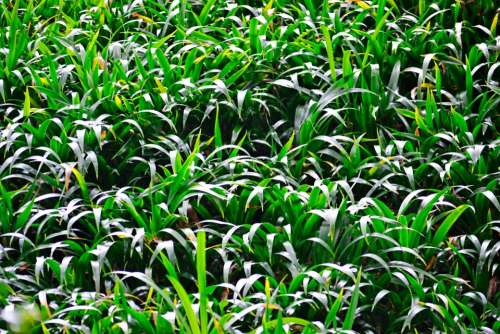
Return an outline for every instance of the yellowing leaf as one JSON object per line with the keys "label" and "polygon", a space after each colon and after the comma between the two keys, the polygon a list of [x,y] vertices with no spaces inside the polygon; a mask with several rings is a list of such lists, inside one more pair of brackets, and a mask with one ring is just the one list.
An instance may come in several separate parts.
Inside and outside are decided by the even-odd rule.
{"label": "yellowing leaf", "polygon": [[426,266],[425,270],[428,271],[435,265],[436,261],[436,256],[433,256],[429,261]]}
{"label": "yellowing leaf", "polygon": [[280,309],[279,305],[273,304],[268,304],[267,303],[266,308],[274,310],[280,310]]}
{"label": "yellowing leaf", "polygon": [[28,117],[30,114],[31,110],[30,101],[29,89],[30,88],[26,87],[25,95],[25,99],[24,103],[23,112],[24,117]]}
{"label": "yellowing leaf", "polygon": [[159,79],[155,77],[154,79],[161,94],[167,93],[167,89],[166,88]]}
{"label": "yellowing leaf", "polygon": [[273,4],[274,0],[270,0],[263,9],[262,11],[264,16],[268,16],[272,13],[271,11]]}
{"label": "yellowing leaf", "polygon": [[70,180],[71,176],[71,167],[67,167],[65,171],[65,185],[64,187],[66,191],[69,191]]}
{"label": "yellowing leaf", "polygon": [[43,334],[50,334],[49,330],[47,328],[43,322],[41,322],[41,325]]}
{"label": "yellowing leaf", "polygon": [[206,54],[204,54],[200,56],[195,59],[194,63],[197,64],[201,62],[202,60],[206,58]]}
{"label": "yellowing leaf", "polygon": [[385,159],[380,160],[378,163],[371,168],[370,169],[368,172],[371,177],[378,169],[389,161],[394,160],[394,157],[390,156]]}
{"label": "yellowing leaf", "polygon": [[218,334],[223,334],[224,332],[223,328],[218,320],[215,317],[213,318],[214,322],[214,326],[217,331]]}
{"label": "yellowing leaf", "polygon": [[118,96],[120,95],[115,95],[115,96],[114,100],[116,104],[118,107],[119,108],[121,109],[122,107],[122,101],[120,97]]}
{"label": "yellowing leaf", "polygon": [[93,67],[94,69],[97,64],[99,67],[99,69],[104,69],[106,64],[102,56],[99,55],[95,57],[93,61]]}
{"label": "yellowing leaf", "polygon": [[364,9],[371,9],[371,6],[367,3],[361,0],[354,0],[355,3],[360,7]]}
{"label": "yellowing leaf", "polygon": [[498,23],[498,19],[499,13],[497,13],[494,18],[492,22],[492,24],[490,28],[491,34],[492,36],[496,36],[496,28]]}
{"label": "yellowing leaf", "polygon": [[132,16],[138,18],[147,23],[148,23],[152,24],[156,22],[150,18],[145,16],[138,13],[133,13]]}
{"label": "yellowing leaf", "polygon": [[429,88],[431,89],[435,87],[433,84],[429,83],[422,83],[421,88]]}
{"label": "yellowing leaf", "polygon": [[146,301],[146,304],[148,304],[148,303],[151,299],[153,295],[154,289],[151,287],[149,290]]}

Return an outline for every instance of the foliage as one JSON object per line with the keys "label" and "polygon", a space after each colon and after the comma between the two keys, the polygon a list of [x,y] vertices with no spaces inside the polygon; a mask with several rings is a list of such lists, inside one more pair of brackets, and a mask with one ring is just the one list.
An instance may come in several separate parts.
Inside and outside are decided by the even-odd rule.
{"label": "foliage", "polygon": [[498,259],[500,223],[499,182],[499,68],[498,5],[492,0],[456,1],[224,0],[74,0],[0,0],[0,331],[44,333],[220,333],[347,332],[374,333],[499,333]]}

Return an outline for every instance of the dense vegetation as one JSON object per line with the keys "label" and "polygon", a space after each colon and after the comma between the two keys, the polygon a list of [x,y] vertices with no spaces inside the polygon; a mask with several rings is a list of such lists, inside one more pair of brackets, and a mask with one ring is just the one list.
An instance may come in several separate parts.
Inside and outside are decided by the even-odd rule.
{"label": "dense vegetation", "polygon": [[0,332],[45,333],[237,333],[241,332],[498,333],[500,329],[498,274],[500,241],[499,166],[500,38],[496,35],[499,12],[494,0],[385,1],[293,0],[246,1],[240,0],[38,0],[0,0]]}

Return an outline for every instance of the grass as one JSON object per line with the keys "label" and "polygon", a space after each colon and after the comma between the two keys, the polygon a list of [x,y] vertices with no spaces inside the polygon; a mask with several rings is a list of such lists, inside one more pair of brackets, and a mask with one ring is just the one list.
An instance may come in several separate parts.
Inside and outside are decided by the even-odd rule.
{"label": "grass", "polygon": [[290,332],[367,333],[498,333],[499,327],[498,257],[500,224],[499,181],[499,68],[498,5],[492,0],[460,1],[384,1],[291,0],[241,1],[0,0],[0,331],[18,333],[286,333]]}

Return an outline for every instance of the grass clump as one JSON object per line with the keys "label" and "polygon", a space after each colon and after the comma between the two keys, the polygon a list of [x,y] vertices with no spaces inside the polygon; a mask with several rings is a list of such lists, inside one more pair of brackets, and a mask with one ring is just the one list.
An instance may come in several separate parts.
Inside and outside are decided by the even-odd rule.
{"label": "grass clump", "polygon": [[499,327],[498,261],[500,221],[499,184],[499,68],[498,5],[493,1],[384,1],[291,0],[241,1],[0,0],[0,330],[22,333],[223,333],[344,332],[373,333],[498,333]]}

